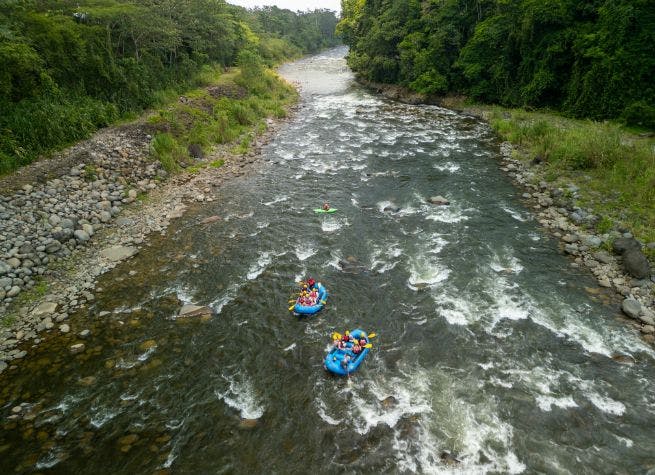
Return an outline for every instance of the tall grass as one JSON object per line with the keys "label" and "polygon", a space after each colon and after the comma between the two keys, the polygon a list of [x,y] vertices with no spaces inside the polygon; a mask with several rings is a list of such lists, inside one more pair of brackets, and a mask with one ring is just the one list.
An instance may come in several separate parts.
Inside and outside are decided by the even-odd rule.
{"label": "tall grass", "polygon": [[185,102],[176,101],[151,116],[149,121],[163,131],[153,139],[153,156],[161,161],[167,170],[174,171],[179,168],[179,164],[190,161],[187,151],[190,145],[200,147],[206,156],[214,146],[222,144],[232,144],[231,153],[246,154],[255,135],[264,131],[262,120],[267,117],[284,117],[286,113],[286,106],[296,99],[296,90],[265,68],[256,65],[244,76],[240,70],[236,69],[229,73],[219,75],[217,71],[206,72],[205,81],[209,81],[208,86],[221,86],[213,90],[232,91],[241,89],[246,92],[245,96],[233,97],[228,93],[215,97],[202,88],[185,93]]}
{"label": "tall grass", "polygon": [[503,139],[522,146],[532,158],[538,156],[545,162],[545,176],[555,180],[567,180],[578,184],[581,189],[581,204],[594,208],[601,217],[601,227],[608,228],[608,220],[628,227],[644,241],[655,241],[655,140],[637,136],[626,131],[617,124],[568,119],[552,114],[495,108],[489,108],[491,125]]}

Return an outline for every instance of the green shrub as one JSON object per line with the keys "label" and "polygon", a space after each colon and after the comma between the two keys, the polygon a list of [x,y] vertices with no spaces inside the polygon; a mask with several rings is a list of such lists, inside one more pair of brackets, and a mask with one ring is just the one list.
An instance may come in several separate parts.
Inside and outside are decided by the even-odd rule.
{"label": "green shrub", "polygon": [[186,151],[175,139],[170,133],[161,133],[156,135],[155,135],[151,143],[152,151],[155,158],[160,161],[164,169],[168,172],[174,172],[180,169],[179,163],[185,161],[188,157]]}

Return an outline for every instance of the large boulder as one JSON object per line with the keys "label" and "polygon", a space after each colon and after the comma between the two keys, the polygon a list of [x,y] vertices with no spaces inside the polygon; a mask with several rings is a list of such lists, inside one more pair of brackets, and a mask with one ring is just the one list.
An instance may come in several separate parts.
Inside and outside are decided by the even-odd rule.
{"label": "large boulder", "polygon": [[613,248],[614,252],[618,254],[622,254],[629,250],[641,250],[641,244],[637,240],[633,238],[628,238],[622,237],[615,240],[613,244]]}
{"label": "large boulder", "polygon": [[628,274],[637,279],[642,279],[647,278],[650,274],[650,265],[648,260],[640,249],[627,249],[623,255],[623,264],[625,269]]}

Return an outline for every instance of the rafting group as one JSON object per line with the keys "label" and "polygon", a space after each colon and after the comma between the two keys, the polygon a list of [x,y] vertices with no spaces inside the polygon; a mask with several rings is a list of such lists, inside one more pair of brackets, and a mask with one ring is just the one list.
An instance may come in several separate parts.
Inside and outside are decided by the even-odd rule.
{"label": "rafting group", "polygon": [[[324,367],[329,371],[338,375],[348,375],[357,370],[372,346],[370,339],[374,337],[374,333],[368,334],[359,328],[351,331],[345,331],[343,335],[336,332],[332,334],[332,344],[328,353],[325,358]],[[316,314],[326,305],[328,296],[327,288],[311,277],[299,282],[300,290],[297,296],[288,302],[292,304],[288,310],[299,316]],[[313,210],[317,213],[330,213],[337,210],[325,202],[322,208]]]}

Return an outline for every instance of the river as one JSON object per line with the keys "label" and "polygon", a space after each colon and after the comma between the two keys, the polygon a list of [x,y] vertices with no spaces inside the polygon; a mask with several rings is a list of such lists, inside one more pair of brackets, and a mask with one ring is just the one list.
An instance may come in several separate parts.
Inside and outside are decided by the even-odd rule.
{"label": "river", "polygon": [[[476,118],[434,106],[404,105],[376,96],[357,85],[344,60],[345,49],[337,49],[284,66],[280,74],[302,85],[302,108],[264,150],[264,158],[254,172],[232,180],[216,191],[215,202],[191,210],[162,236],[154,236],[141,253],[102,277],[93,306],[73,318],[93,330],[82,355],[69,355],[70,337],[52,337],[0,382],[0,473],[164,473],[187,474],[240,473],[643,473],[655,466],[655,375],[652,351],[621,318],[616,307],[589,294],[597,286],[588,273],[572,268],[555,241],[541,230],[498,165],[499,144],[488,126]],[[327,375],[322,365],[332,332],[358,328],[377,333],[374,346],[360,370],[347,379]],[[312,275],[329,289],[328,306],[317,316],[299,319],[287,311],[295,280]],[[205,321],[184,321],[174,318],[182,303],[210,305],[217,315]],[[313,213],[325,200],[339,211],[329,216]],[[448,198],[450,206],[435,206],[426,200],[436,194]],[[28,417],[11,419],[11,409],[20,403]],[[611,356],[632,355],[635,364],[622,364]],[[206,226],[197,223],[212,214],[223,218]]]}

